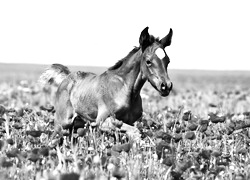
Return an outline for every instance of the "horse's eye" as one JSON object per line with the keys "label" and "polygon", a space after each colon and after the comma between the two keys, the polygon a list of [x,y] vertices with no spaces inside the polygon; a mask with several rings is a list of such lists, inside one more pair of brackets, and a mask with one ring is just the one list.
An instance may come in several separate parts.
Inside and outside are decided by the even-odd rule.
{"label": "horse's eye", "polygon": [[152,64],[153,63],[149,60],[146,60],[146,62],[147,66],[151,66]]}

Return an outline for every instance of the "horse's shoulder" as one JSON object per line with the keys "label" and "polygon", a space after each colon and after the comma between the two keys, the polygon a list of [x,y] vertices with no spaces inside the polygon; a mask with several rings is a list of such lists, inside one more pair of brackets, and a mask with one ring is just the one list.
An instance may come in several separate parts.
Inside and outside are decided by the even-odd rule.
{"label": "horse's shoulder", "polygon": [[101,75],[101,79],[104,81],[107,81],[107,83],[117,83],[121,84],[125,83],[125,79],[119,75],[115,73],[111,72],[106,72]]}

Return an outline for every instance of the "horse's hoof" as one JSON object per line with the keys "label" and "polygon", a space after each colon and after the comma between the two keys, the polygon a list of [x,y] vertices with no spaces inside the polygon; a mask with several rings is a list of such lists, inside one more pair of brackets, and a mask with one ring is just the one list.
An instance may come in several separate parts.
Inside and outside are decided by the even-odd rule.
{"label": "horse's hoof", "polygon": [[123,123],[123,122],[116,119],[112,119],[114,120],[111,120],[111,122],[115,127],[120,128],[122,127]]}

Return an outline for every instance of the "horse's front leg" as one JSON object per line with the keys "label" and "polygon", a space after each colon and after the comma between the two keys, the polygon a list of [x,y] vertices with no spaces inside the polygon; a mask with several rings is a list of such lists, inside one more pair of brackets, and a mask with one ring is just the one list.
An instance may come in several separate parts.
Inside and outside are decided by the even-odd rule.
{"label": "horse's front leg", "polygon": [[121,121],[117,119],[113,116],[111,116],[109,117],[104,121],[102,125],[102,129],[106,129],[106,131],[111,130],[116,130],[124,132],[132,139],[137,139],[141,137],[139,129],[135,127],[122,122],[123,121]]}
{"label": "horse's front leg", "polygon": [[[120,121],[116,119],[115,118],[109,110],[104,106],[105,107],[99,108],[98,115],[94,124],[93,122],[92,124],[98,127],[102,131],[109,132],[113,130],[119,130],[119,129],[123,123]],[[126,131],[125,129],[124,131]],[[118,125],[119,124],[121,125]]]}
{"label": "horse's front leg", "polygon": [[137,139],[141,137],[139,129],[133,126],[129,125],[125,123],[124,122],[120,128],[121,131],[125,131],[127,135],[131,138],[135,140],[136,139]]}
{"label": "horse's front leg", "polygon": [[99,108],[98,115],[96,119],[96,124],[100,129],[100,130],[108,132],[107,131],[111,132],[109,131],[113,130],[118,130],[126,132],[126,133],[129,137],[134,138],[140,137],[140,131],[135,127],[122,122],[114,117],[110,111],[104,107],[103,108]]}

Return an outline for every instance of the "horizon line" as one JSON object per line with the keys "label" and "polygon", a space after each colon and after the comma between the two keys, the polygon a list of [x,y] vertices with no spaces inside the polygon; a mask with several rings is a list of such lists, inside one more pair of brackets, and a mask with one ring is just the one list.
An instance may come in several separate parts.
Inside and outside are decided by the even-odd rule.
{"label": "horizon line", "polygon": [[[224,72],[233,71],[249,71],[250,73],[250,69],[205,69],[199,68],[201,69],[192,68],[194,69],[188,68],[168,68],[168,70],[174,70],[178,71],[178,70],[182,71],[180,70],[195,71],[226,71]],[[0,62],[0,64],[11,65],[27,65],[44,66],[48,66],[52,64],[55,64],[53,63],[49,64],[35,63],[30,63],[22,62],[24,63],[8,62]],[[109,68],[109,66],[105,66],[91,65],[84,65],[68,64],[62,64],[62,65],[74,67],[83,67],[100,68]]]}

